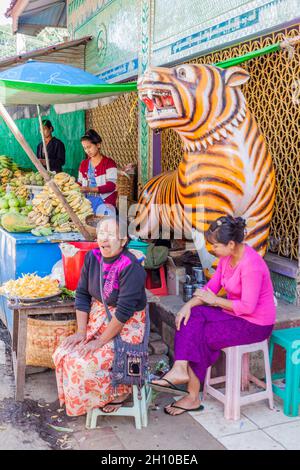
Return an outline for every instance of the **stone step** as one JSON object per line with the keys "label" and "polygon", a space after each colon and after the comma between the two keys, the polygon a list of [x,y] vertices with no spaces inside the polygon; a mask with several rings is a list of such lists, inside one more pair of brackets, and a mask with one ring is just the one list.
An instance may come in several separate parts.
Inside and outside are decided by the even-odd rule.
{"label": "stone step", "polygon": [[151,332],[149,336],[149,341],[150,343],[154,341],[160,341],[162,339],[160,335],[159,334],[155,332]]}
{"label": "stone step", "polygon": [[152,350],[154,355],[164,355],[168,354],[168,347],[164,342],[160,340],[161,341],[155,341],[150,343],[150,346]]}

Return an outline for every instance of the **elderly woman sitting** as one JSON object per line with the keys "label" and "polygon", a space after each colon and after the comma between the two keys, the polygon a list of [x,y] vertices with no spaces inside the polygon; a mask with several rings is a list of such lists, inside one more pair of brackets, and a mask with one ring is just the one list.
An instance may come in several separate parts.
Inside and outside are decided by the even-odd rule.
{"label": "elderly woman sitting", "polygon": [[[116,216],[107,216],[98,225],[97,237],[99,248],[87,253],[76,293],[76,301],[77,333],[69,337],[58,347],[53,356],[56,369],[56,374],[60,404],[66,404],[66,411],[69,416],[79,416],[94,408],[101,408],[106,412],[112,412],[119,408],[131,391],[130,386],[120,385],[114,388],[111,382],[111,371],[114,357],[113,338],[120,333],[123,340],[130,343],[137,344],[142,342],[145,330],[146,313],[145,274],[144,268],[139,264],[135,256],[126,249],[127,234],[120,235],[121,224]],[[100,261],[103,261],[103,291],[107,305],[112,315],[111,321],[109,321],[101,298],[100,287]]]}

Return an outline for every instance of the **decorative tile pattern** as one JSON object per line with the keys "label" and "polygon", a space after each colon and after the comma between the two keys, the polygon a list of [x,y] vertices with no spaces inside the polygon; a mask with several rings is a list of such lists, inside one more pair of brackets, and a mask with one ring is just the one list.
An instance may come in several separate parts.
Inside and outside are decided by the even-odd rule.
{"label": "decorative tile pattern", "polygon": [[[145,114],[146,106],[139,100],[139,180],[143,186],[149,180],[149,163],[150,147],[149,143],[150,137],[150,129],[147,123]],[[143,74],[149,65],[150,61],[150,36],[151,0],[141,0],[141,24],[140,39],[139,62],[139,75]]]}
{"label": "decorative tile pattern", "polygon": [[[219,2],[213,2],[210,0],[183,0],[155,0],[155,19],[153,32],[155,43],[169,40],[167,39],[178,34],[178,26],[180,26],[180,31],[189,31],[199,27],[199,21],[201,18],[201,25],[209,21],[213,18],[218,18],[243,5],[253,3],[253,0],[223,0]],[[166,21],[166,14],[168,18],[172,18],[172,21]]]}
{"label": "decorative tile pattern", "polygon": [[[196,54],[200,55],[234,42],[239,42],[245,38],[293,20],[297,15],[300,5],[300,0],[257,0],[253,1],[237,0],[225,0],[221,2],[212,2],[208,0],[185,0],[184,5],[179,1],[168,0],[163,2],[156,0],[155,7],[153,47],[152,53],[154,65],[164,64],[181,61]],[[165,17],[171,18],[170,26],[166,26]],[[202,21],[199,23],[200,17]]]}
{"label": "decorative tile pattern", "polygon": [[[300,96],[298,88],[300,81],[300,46],[296,45],[292,57],[284,50],[253,59],[241,66],[247,70],[251,77],[247,84],[243,86],[243,92],[250,110],[255,117],[260,128],[267,141],[275,169],[276,179],[276,195],[269,241],[269,250],[273,253],[292,259],[298,260],[299,246],[299,198],[300,182],[299,178],[300,166],[298,137],[299,107],[297,96]],[[297,37],[300,33],[300,26],[296,25],[249,41],[242,42],[235,46],[202,56],[186,62],[204,64],[216,64],[224,60],[240,56],[285,40]],[[162,171],[176,169],[183,155],[182,145],[178,135],[171,129],[162,131]],[[296,283],[287,279],[286,287],[281,277],[281,289],[274,289],[284,293],[291,303],[295,297],[296,289]]]}
{"label": "decorative tile pattern", "polygon": [[297,280],[288,277],[271,271],[271,276],[274,289],[275,296],[288,302],[289,303],[295,304],[297,297]]}
{"label": "decorative tile pattern", "polygon": [[72,10],[68,20],[68,25],[69,29],[75,38],[90,35],[94,38],[87,44],[85,58],[86,66],[86,70],[109,82],[113,82],[127,79],[137,75],[138,67],[137,53],[138,49],[139,9],[139,0],[74,0],[74,2],[69,2],[68,9]]}

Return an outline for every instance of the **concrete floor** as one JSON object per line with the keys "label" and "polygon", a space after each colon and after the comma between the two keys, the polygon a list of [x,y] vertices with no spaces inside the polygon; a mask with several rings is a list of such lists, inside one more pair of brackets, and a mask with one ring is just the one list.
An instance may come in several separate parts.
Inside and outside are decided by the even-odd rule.
{"label": "concrete floor", "polygon": [[[10,355],[5,331],[0,328],[0,450],[32,449],[37,450],[49,449],[106,450],[220,450],[224,449],[237,450],[300,450],[300,416],[291,418],[284,415],[281,401],[275,398],[275,409],[269,410],[266,400],[242,408],[241,419],[237,421],[226,421],[223,416],[223,405],[209,397],[204,403],[204,411],[170,417],[163,412],[163,407],[175,398],[166,394],[155,395],[149,413],[149,426],[141,431],[135,429],[133,418],[119,417],[98,417],[98,429],[88,431],[85,427],[85,417],[71,418],[66,415],[64,409],[58,406],[55,375],[51,370],[28,375],[26,379],[25,399],[22,403],[14,401],[14,383],[12,373]],[[59,430],[52,428],[53,424],[64,429]]]}
{"label": "concrete floor", "polygon": [[[54,372],[49,370],[26,376],[25,401],[21,403],[14,402],[14,386],[9,349],[5,344],[7,337],[2,330],[0,337],[0,450],[33,449],[37,450],[48,449],[109,450],[212,450],[223,450],[224,446],[188,414],[177,417],[170,417],[163,412],[163,406],[173,400],[172,396],[161,394],[155,398],[149,412],[149,426],[140,431],[135,429],[133,418],[125,417],[98,417],[98,428],[90,431],[85,428],[85,417],[71,418],[66,416],[64,410],[60,409],[57,401],[56,384]],[[57,426],[67,429],[67,431],[58,431],[50,426]]]}

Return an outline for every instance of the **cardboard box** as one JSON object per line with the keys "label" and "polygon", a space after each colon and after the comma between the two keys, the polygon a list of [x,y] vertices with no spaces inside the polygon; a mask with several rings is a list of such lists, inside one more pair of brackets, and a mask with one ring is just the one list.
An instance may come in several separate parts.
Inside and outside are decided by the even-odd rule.
{"label": "cardboard box", "polygon": [[178,267],[176,266],[172,257],[168,256],[167,265],[167,283],[169,295],[179,295],[179,282],[181,281],[185,282],[186,269],[183,267]]}

